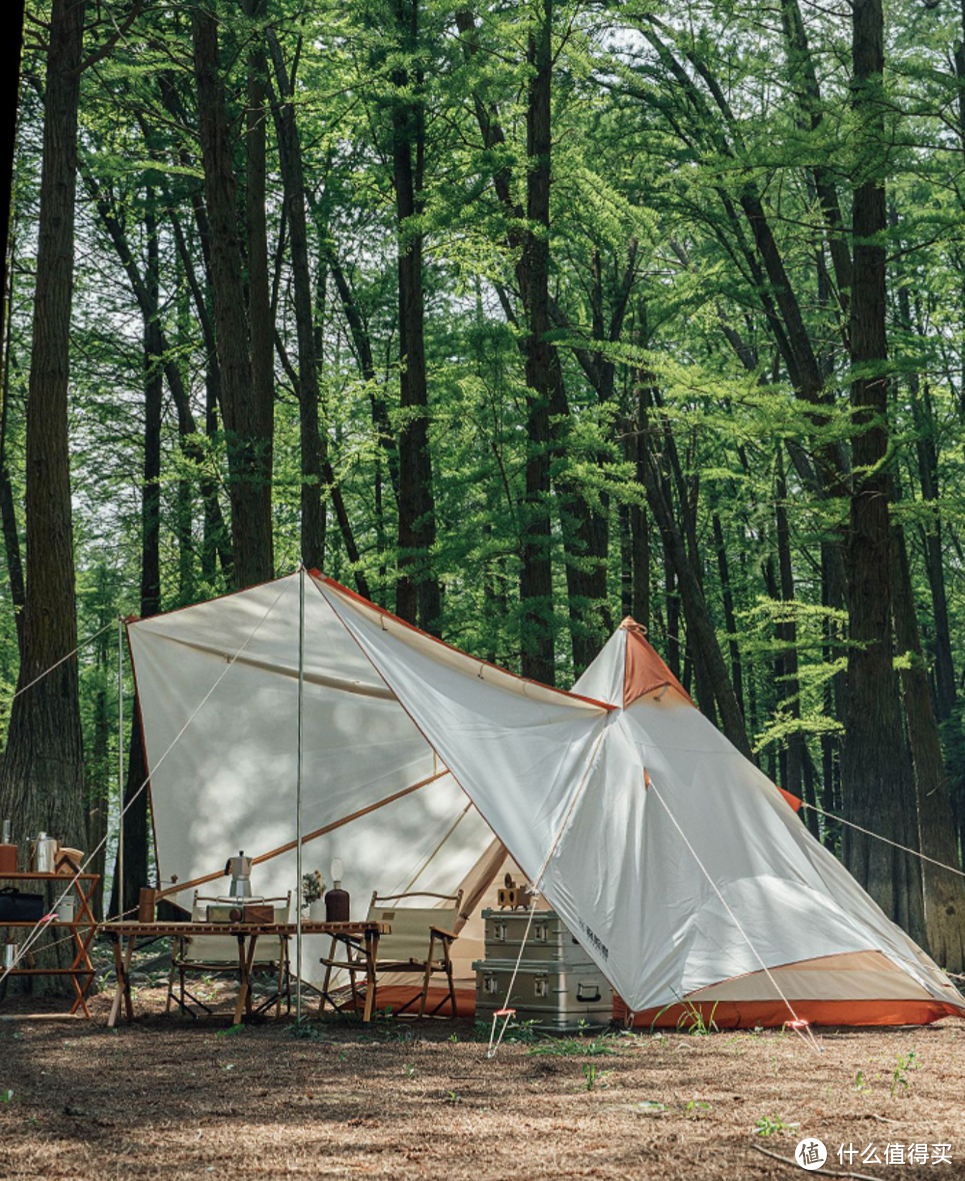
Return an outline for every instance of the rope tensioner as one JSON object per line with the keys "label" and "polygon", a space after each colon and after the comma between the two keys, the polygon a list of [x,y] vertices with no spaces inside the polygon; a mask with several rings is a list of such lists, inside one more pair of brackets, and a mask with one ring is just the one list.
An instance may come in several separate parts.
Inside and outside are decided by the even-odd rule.
{"label": "rope tensioner", "polygon": [[[514,1008],[505,1007],[494,1012],[493,1017],[491,1031],[486,1056],[488,1060],[494,1058],[511,1019],[517,1013]],[[494,1044],[494,1040],[497,1022],[500,1017],[504,1018],[503,1025],[498,1038]]]}

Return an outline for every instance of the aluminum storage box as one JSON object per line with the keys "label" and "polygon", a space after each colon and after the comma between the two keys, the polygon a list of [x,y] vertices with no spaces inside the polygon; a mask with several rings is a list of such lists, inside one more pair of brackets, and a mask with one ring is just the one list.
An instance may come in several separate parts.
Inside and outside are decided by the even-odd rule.
{"label": "aluminum storage box", "polygon": [[[543,961],[561,964],[592,964],[590,957],[553,910],[538,910],[533,913],[532,923],[525,941],[524,960],[528,962]],[[526,910],[483,909],[482,914],[485,926],[485,955],[487,960],[516,959],[525,935],[530,912]]]}
{"label": "aluminum storage box", "polygon": [[521,961],[509,1001],[506,994],[516,962],[514,958],[501,960],[474,961],[473,968],[476,973],[476,1020],[491,1022],[493,1013],[507,1006],[516,1009],[516,1022],[535,1021],[540,1029],[562,1032],[604,1027],[611,1022],[613,1007],[613,992],[596,966],[588,962],[576,965],[549,961]]}

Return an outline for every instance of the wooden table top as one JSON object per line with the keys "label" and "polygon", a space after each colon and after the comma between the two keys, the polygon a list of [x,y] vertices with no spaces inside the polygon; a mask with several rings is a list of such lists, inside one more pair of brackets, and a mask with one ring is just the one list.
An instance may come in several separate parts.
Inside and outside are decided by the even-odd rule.
{"label": "wooden table top", "polygon": [[[297,923],[245,923],[198,921],[189,920],[181,921],[143,922],[133,920],[108,922],[100,925],[100,933],[135,938],[202,935],[265,936],[296,936],[298,931]],[[315,922],[306,920],[301,923],[302,935],[342,935],[391,934],[391,925],[375,921],[341,922]]]}
{"label": "wooden table top", "polygon": [[16,872],[0,873],[0,880],[40,880],[63,881],[69,882],[75,879],[88,881],[100,879],[100,874],[83,872],[79,873],[68,871],[58,873]]}

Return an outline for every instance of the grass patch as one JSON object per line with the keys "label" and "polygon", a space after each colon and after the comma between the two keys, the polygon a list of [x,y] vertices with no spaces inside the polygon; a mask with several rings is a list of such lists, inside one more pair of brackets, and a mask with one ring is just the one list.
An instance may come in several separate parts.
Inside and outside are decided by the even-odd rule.
{"label": "grass patch", "polygon": [[612,1055],[617,1052],[612,1043],[612,1039],[608,1034],[592,1039],[582,1037],[568,1038],[547,1038],[528,1049],[528,1054],[534,1056],[591,1056]]}

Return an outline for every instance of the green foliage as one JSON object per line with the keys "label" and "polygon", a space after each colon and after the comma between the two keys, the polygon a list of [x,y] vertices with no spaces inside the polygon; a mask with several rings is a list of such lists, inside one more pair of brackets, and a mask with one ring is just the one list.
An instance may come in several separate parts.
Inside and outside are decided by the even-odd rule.
{"label": "green foliage", "polygon": [[[246,1031],[246,1026],[242,1023],[234,1024],[222,1030],[217,1031],[216,1036],[220,1038],[224,1038],[238,1036]],[[291,1028],[297,1028],[296,1025]]]}
{"label": "green foliage", "polygon": [[907,1054],[899,1055],[892,1073],[890,1088],[890,1094],[892,1098],[903,1089],[906,1093],[909,1087],[908,1073],[919,1068],[921,1064],[915,1050],[910,1050]]}
{"label": "green foliage", "polygon": [[[856,426],[849,407],[848,316],[834,254],[850,235],[829,225],[819,188],[828,177],[846,228],[854,180],[883,174],[891,215],[887,239],[892,512],[909,542],[915,604],[932,684],[943,643],[960,673],[965,619],[961,540],[965,523],[961,148],[953,115],[961,93],[947,51],[961,36],[953,11],[902,1],[889,9],[887,68],[880,84],[886,112],[887,154],[852,108],[848,30],[835,14],[801,9],[820,95],[807,98],[806,57],[788,45],[782,21],[733,4],[588,6],[566,0],[554,6],[550,251],[551,331],[568,400],[547,447],[554,601],[547,612],[560,686],[581,672],[573,640],[598,647],[625,613],[646,609],[649,637],[703,709],[717,710],[693,663],[681,591],[643,484],[635,448],[641,436],[704,594],[760,766],[787,783],[791,750],[813,768],[817,802],[838,806],[848,612],[828,554],[848,535],[847,487],[815,488],[822,454],[839,456],[846,471]],[[518,672],[532,627],[519,591],[528,522],[526,316],[520,279],[529,171],[526,155],[527,45],[539,5],[481,6],[467,32],[439,0],[420,3],[417,35],[403,37],[382,0],[325,0],[309,7],[278,0],[264,24],[246,17],[240,4],[217,3],[223,83],[241,196],[247,176],[242,128],[249,45],[268,33],[292,85],[306,184],[322,432],[336,485],[323,481],[326,573],[350,585],[362,574],[379,604],[395,606],[398,512],[391,471],[396,441],[411,419],[399,398],[398,253],[422,237],[429,437],[438,542],[426,559],[443,588],[441,632],[445,640]],[[211,315],[189,16],[178,7],[146,7],[110,52],[82,77],[79,196],[72,332],[70,426],[79,636],[92,635],[116,616],[139,613],[143,480],[144,324],[126,263],[148,264],[147,211],[158,210],[159,323],[166,339],[160,518],[162,608],[173,608],[230,590],[204,491],[210,488],[228,521],[226,439],[216,398],[217,374],[204,320]],[[25,426],[42,134],[43,44],[28,38],[17,150],[9,373],[5,382],[3,452],[22,546]],[[301,493],[298,347],[278,136],[268,111],[268,214],[277,335],[272,500],[276,570],[286,573],[299,562]],[[117,798],[113,635],[110,630],[78,654],[89,807]],[[393,197],[392,120],[408,102],[426,125],[419,208],[399,226]],[[0,715],[8,720],[19,663],[9,567],[0,563]],[[822,384],[809,399],[788,356],[779,298],[791,293]],[[956,703],[940,719],[950,791],[965,799],[965,729]],[[753,237],[766,223],[787,280],[781,293],[765,272]],[[603,557],[593,555],[575,503],[596,514],[607,534]],[[599,563],[607,574],[605,595],[587,598],[575,582]],[[184,382],[194,431],[172,397],[171,370]],[[128,254],[111,239],[99,201],[115,214]],[[334,500],[337,487],[359,555],[354,561]],[[781,586],[781,547],[786,541],[791,587]],[[943,580],[948,626],[934,622]],[[382,438],[376,405],[383,403],[392,438]],[[37,0],[30,13],[42,23],[50,6]]]}
{"label": "green foliage", "polygon": [[528,1049],[528,1055],[541,1056],[592,1056],[611,1055],[617,1052],[612,1043],[612,1039],[604,1035],[598,1038],[547,1038]]}
{"label": "green foliage", "polygon": [[755,1121],[756,1134],[765,1137],[793,1132],[799,1128],[799,1124],[786,1122],[779,1116],[764,1116]]}
{"label": "green foliage", "polygon": [[582,1068],[585,1082],[584,1087],[586,1091],[591,1091],[597,1087],[605,1088],[609,1086],[609,1081],[612,1071],[599,1071],[595,1063],[584,1063]]}

